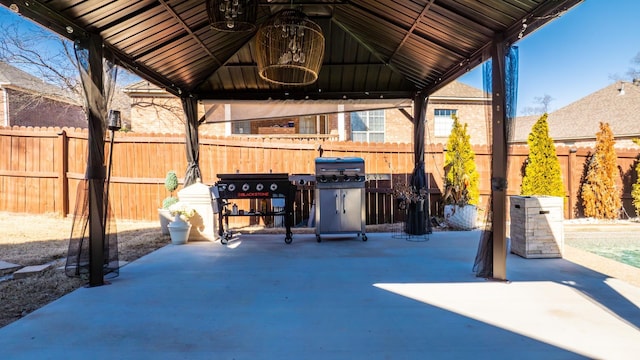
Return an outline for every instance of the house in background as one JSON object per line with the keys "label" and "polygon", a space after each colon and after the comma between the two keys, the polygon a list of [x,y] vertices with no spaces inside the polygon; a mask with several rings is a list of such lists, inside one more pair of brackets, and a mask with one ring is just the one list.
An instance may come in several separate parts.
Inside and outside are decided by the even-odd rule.
{"label": "house in background", "polygon": [[[632,82],[618,81],[562,108],[548,114],[549,134],[556,144],[576,148],[583,147],[592,149],[595,145],[596,133],[599,132],[599,125],[601,121],[609,124],[614,135],[616,148],[633,148],[638,147],[632,142],[632,138],[640,138],[640,80],[635,78]],[[517,144],[526,144],[528,136],[534,123],[539,119],[540,115],[519,117],[516,120],[513,139],[510,143]]]}
{"label": "house in background", "polygon": [[[343,105],[315,102],[317,103],[292,102],[288,104],[277,102],[246,103],[241,102],[221,103],[206,102],[199,105],[199,116],[205,120],[199,127],[200,134],[207,135],[340,140],[370,142],[403,143],[412,142],[413,125],[401,109],[412,115],[411,102],[391,100],[378,109],[358,111],[358,107],[369,105],[346,101]],[[487,123],[490,98],[481,90],[455,81],[433,94],[429,99],[427,107],[427,143],[446,143],[452,124],[451,114],[456,114],[461,121],[469,124],[469,131],[473,144],[487,144]],[[131,98],[131,123],[127,125],[133,132],[184,133],[184,116],[180,100],[161,89],[145,81],[141,81],[122,89]]]}
{"label": "house in background", "polygon": [[70,97],[63,95],[61,89],[4,62],[0,62],[0,126],[66,127],[87,128],[86,116],[81,105]]}

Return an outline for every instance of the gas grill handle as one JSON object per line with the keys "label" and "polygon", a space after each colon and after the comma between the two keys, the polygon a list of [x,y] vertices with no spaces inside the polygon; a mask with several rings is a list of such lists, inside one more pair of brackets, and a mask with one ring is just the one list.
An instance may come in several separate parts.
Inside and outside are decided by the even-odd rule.
{"label": "gas grill handle", "polygon": [[335,206],[336,204],[335,209],[335,213],[338,214],[339,212],[339,196],[337,193],[335,196],[336,201]]}
{"label": "gas grill handle", "polygon": [[343,214],[346,214],[346,204],[345,206],[346,193],[343,193],[342,196],[342,202]]}

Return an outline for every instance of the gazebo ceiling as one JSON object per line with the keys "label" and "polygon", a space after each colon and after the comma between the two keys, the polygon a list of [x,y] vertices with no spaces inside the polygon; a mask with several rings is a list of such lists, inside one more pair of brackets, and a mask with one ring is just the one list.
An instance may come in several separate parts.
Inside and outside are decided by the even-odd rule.
{"label": "gazebo ceiling", "polygon": [[46,1],[24,0],[0,0],[1,4],[31,19],[72,40],[98,33],[106,46],[116,57],[118,64],[176,95],[190,94],[200,99],[262,100],[267,99],[353,99],[410,98],[417,90],[430,94],[489,58],[491,43],[500,38],[510,44],[557,17],[583,0],[259,0],[258,25],[279,10],[292,7],[300,9],[322,28],[326,40],[323,64],[317,82],[306,86],[286,86],[270,83],[259,78],[255,57],[254,33],[237,33],[217,31],[210,27],[204,0],[52,0]]}

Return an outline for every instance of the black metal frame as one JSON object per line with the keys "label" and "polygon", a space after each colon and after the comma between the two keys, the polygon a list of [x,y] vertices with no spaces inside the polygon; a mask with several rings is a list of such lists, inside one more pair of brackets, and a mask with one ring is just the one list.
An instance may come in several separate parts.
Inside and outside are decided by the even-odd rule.
{"label": "black metal frame", "polygon": [[[227,244],[232,235],[229,229],[229,217],[240,216],[283,216],[286,230],[285,243],[289,244],[292,242],[293,206],[295,199],[295,193],[296,189],[289,179],[288,174],[284,173],[252,173],[250,174],[219,174],[217,178],[221,179],[215,184],[218,189],[218,193],[217,202],[219,211],[218,224],[218,232],[222,244]],[[285,204],[284,211],[274,211],[255,213],[239,213],[235,214],[229,211],[227,206],[230,199],[263,199],[280,198],[280,194],[284,195]],[[275,185],[275,189],[270,188]]]}

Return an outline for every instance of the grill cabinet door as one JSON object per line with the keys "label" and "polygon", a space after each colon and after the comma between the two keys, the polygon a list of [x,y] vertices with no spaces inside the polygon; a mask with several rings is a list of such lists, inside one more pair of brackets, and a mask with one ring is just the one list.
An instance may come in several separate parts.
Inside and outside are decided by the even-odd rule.
{"label": "grill cabinet door", "polygon": [[326,233],[339,232],[341,228],[341,194],[339,189],[321,189],[319,192],[320,213],[319,222],[319,231],[322,233]]}
{"label": "grill cabinet door", "polygon": [[350,189],[342,189],[340,193],[341,207],[340,206],[341,224],[341,232],[360,232],[362,228],[362,222],[361,215],[362,211],[361,200],[362,189],[356,188]]}

